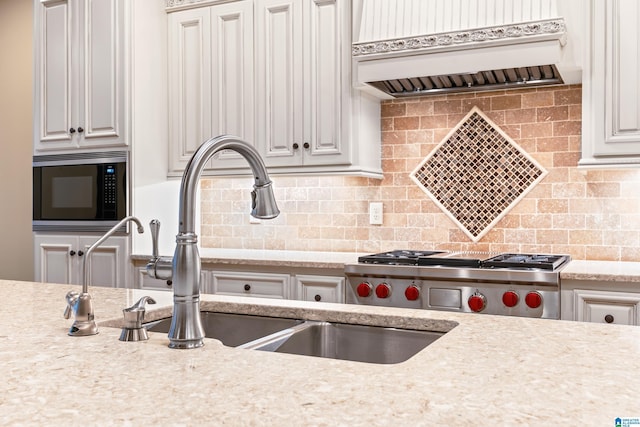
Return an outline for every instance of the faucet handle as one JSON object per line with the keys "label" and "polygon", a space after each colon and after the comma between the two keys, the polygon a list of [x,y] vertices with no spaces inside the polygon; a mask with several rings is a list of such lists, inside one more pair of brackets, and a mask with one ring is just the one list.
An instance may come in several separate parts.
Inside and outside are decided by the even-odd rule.
{"label": "faucet handle", "polygon": [[159,257],[158,256],[159,251],[158,248],[158,240],[160,225],[160,221],[156,219],[152,219],[150,222],[150,228],[152,240],[152,255],[154,259]]}
{"label": "faucet handle", "polygon": [[64,311],[64,317],[65,319],[69,319],[74,310],[75,305],[79,298],[79,293],[74,291],[69,291],[66,296],[66,300],[67,304]]}

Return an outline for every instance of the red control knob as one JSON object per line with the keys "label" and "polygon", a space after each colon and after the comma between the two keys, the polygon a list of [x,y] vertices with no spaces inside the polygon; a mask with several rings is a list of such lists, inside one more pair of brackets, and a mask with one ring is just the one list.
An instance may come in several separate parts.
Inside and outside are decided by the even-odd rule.
{"label": "red control knob", "polygon": [[533,291],[534,292],[529,292],[525,297],[525,302],[527,306],[534,309],[540,307],[542,303],[542,297],[540,293]]}
{"label": "red control knob", "polygon": [[359,297],[369,297],[372,293],[373,288],[371,284],[367,282],[362,282],[357,286],[356,291]]}
{"label": "red control knob", "polygon": [[517,305],[519,300],[519,297],[517,293],[513,291],[508,291],[503,294],[502,298],[503,304],[507,307],[513,307]]}
{"label": "red control knob", "polygon": [[376,286],[375,291],[377,297],[383,299],[387,298],[389,297],[391,293],[391,289],[389,285],[388,284],[383,282]]}
{"label": "red control knob", "polygon": [[414,301],[418,299],[420,295],[420,288],[415,285],[411,285],[407,287],[405,291],[405,295],[406,299],[410,301]]}
{"label": "red control knob", "polygon": [[486,304],[486,297],[480,293],[477,292],[475,293],[469,297],[468,301],[468,305],[470,309],[474,312],[480,312],[485,308]]}

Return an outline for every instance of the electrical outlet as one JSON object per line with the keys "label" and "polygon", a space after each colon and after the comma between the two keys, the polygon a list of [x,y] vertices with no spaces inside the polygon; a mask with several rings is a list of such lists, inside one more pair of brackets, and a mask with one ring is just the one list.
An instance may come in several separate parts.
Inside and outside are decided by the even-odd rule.
{"label": "electrical outlet", "polygon": [[370,220],[370,225],[383,225],[383,202],[370,202],[369,208]]}

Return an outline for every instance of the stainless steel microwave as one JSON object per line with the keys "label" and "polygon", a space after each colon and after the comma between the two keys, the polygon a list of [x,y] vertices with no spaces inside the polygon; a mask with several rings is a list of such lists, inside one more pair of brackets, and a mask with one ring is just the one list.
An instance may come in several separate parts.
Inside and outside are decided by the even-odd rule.
{"label": "stainless steel microwave", "polygon": [[127,152],[112,152],[76,153],[71,154],[34,156],[33,161],[33,231],[85,231],[102,232],[107,231],[127,215],[127,173],[128,159]]}

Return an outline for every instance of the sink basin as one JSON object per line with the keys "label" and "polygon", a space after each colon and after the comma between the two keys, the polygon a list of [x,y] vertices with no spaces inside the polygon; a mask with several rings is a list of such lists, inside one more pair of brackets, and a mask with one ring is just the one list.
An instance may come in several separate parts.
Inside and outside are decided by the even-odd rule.
{"label": "sink basin", "polygon": [[393,364],[402,362],[407,360],[442,336],[443,332],[398,329],[392,328],[323,322],[307,321],[289,329],[247,344],[242,347],[258,350],[338,359],[371,363],[386,364]]}
{"label": "sink basin", "polygon": [[[214,312],[201,312],[201,318],[206,337],[220,340],[225,345],[231,347],[235,347],[272,334],[302,323],[302,320],[251,315]],[[148,331],[168,333],[171,325],[171,318],[167,318],[147,323],[145,326]]]}

